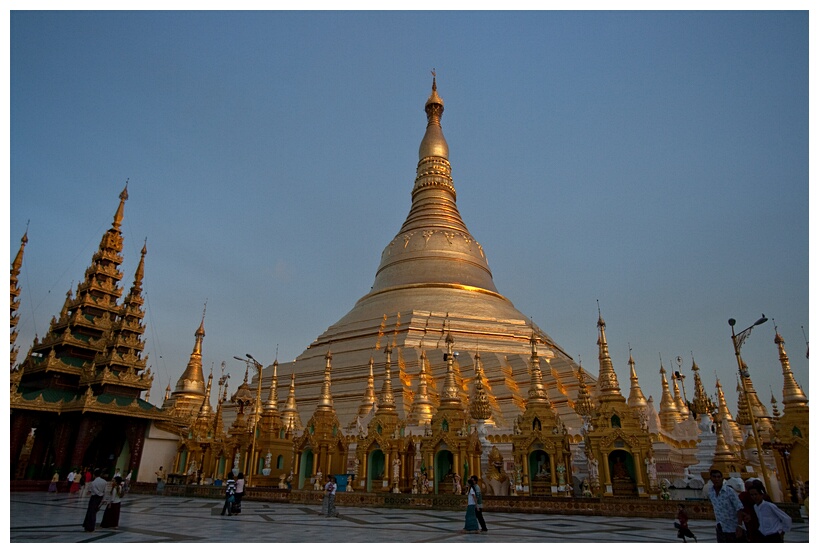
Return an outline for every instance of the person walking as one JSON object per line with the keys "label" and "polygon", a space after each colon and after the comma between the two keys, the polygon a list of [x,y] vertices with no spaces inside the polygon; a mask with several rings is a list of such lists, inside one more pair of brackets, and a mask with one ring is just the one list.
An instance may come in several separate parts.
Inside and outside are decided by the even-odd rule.
{"label": "person walking", "polygon": [[[746,532],[746,537],[749,542],[755,543],[761,541],[761,536],[759,532],[759,521],[754,508],[754,503],[750,496],[750,490],[756,482],[763,483],[757,478],[752,477],[744,482],[744,489],[738,496],[743,506],[743,522]],[[764,485],[762,491],[765,500],[770,501],[770,497],[764,492]]]}
{"label": "person walking", "polygon": [[335,476],[330,476],[327,512],[327,517],[337,517],[339,516],[338,512],[335,507],[335,499],[338,486],[337,485],[337,480]]}
{"label": "person walking", "polygon": [[232,505],[235,501],[236,484],[234,478],[233,472],[232,471],[228,473],[226,482],[225,501],[223,508],[221,512],[221,516],[227,515],[230,516],[232,515],[231,511]]}
{"label": "person walking", "polygon": [[688,524],[689,516],[685,508],[684,504],[678,504],[678,508],[675,526],[678,530],[677,537],[682,539],[685,544],[686,542],[686,537],[693,538],[695,542],[697,542],[697,538],[690,529]]}
{"label": "person walking", "polygon": [[51,493],[57,493],[57,486],[60,478],[59,473],[60,472],[55,471],[48,488],[48,492]]}
{"label": "person walking", "polygon": [[158,470],[155,472],[157,484],[157,488],[156,489],[157,493],[163,492],[165,483],[166,474],[164,470],[163,466],[160,466]]}
{"label": "person walking", "polygon": [[483,515],[482,494],[478,482],[478,478],[476,475],[472,475],[468,481],[470,486],[474,487],[476,498],[476,509],[475,514],[478,522],[481,528],[481,532],[488,532],[488,530]]}
{"label": "person walking", "polygon": [[243,473],[239,472],[236,479],[236,483],[235,500],[233,508],[233,514],[240,514],[241,512],[242,499],[244,494],[245,478]]}
{"label": "person walking", "polygon": [[101,476],[101,469],[96,469],[94,473],[95,479],[87,484],[90,495],[89,501],[83,525],[86,532],[94,532],[96,525],[96,516],[106,491],[107,483]]}
{"label": "person walking", "polygon": [[792,518],[773,503],[765,499],[764,488],[761,482],[757,480],[753,482],[749,494],[754,503],[754,507],[759,523],[759,540],[764,543],[779,543],[784,542],[784,534],[791,529],[792,523]]}
{"label": "person walking", "polygon": [[72,469],[67,476],[68,490],[71,496],[79,491],[79,482],[80,476],[79,472]]}
{"label": "person walking", "polygon": [[109,502],[104,512],[103,518],[99,527],[106,528],[118,528],[122,498],[125,493],[123,482],[121,476],[114,476],[113,485],[111,489]]}
{"label": "person walking", "polygon": [[322,504],[320,512],[320,516],[328,516],[329,508],[329,500],[331,484],[330,476],[329,475],[325,477],[325,482],[322,488],[323,492]]}
{"label": "person walking", "polygon": [[[92,474],[91,467],[85,467],[82,474],[79,482],[80,486],[80,492],[79,494],[82,499],[90,495],[90,484],[94,478],[94,475]],[[76,482],[76,475],[75,480]]]}
{"label": "person walking", "polygon": [[743,506],[736,493],[732,488],[724,485],[724,478],[722,472],[713,468],[710,472],[710,479],[713,486],[708,492],[708,497],[712,504],[716,522],[716,536],[719,543],[744,541],[744,534],[742,526],[743,516]]}
{"label": "person walking", "polygon": [[475,486],[471,485],[473,480],[470,477],[469,482],[470,485],[467,488],[467,508],[465,516],[465,526],[459,533],[479,533],[479,527],[478,520],[476,515],[477,495],[475,490]]}

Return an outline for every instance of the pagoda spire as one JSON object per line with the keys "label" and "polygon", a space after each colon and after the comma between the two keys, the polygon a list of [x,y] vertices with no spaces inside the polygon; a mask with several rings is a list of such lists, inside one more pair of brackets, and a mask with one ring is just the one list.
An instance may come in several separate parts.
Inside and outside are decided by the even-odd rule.
{"label": "pagoda spire", "polygon": [[13,369],[16,363],[16,359],[19,348],[14,346],[18,335],[17,326],[20,318],[17,312],[20,306],[20,301],[19,297],[21,290],[19,283],[19,276],[22,265],[25,246],[28,242],[27,229],[21,240],[20,246],[10,271],[10,343],[10,368]]}
{"label": "pagoda spire", "polygon": [[319,399],[316,411],[333,411],[333,401],[331,393],[331,385],[332,355],[329,349],[325,355],[325,363],[324,376]]}
{"label": "pagoda spire", "polygon": [[630,382],[631,384],[629,397],[627,402],[630,408],[638,410],[642,410],[647,409],[648,403],[640,387],[638,377],[635,368],[635,363],[632,354],[631,347],[629,347],[629,359],[628,363],[630,370]]}
{"label": "pagoda spire", "polygon": [[781,415],[778,409],[778,404],[776,399],[771,389],[771,397],[770,401],[772,409],[772,416],[774,424],[778,423]]}
{"label": "pagoda spire", "polygon": [[358,418],[364,418],[372,411],[375,406],[377,401],[374,386],[374,360],[372,355],[369,360],[369,374],[366,387],[362,401],[359,407],[358,414]]}
{"label": "pagoda spire", "polygon": [[689,411],[683,397],[680,393],[680,390],[678,384],[678,378],[672,376],[673,388],[673,398],[678,411],[680,413],[680,417],[681,421],[687,420],[689,416]]}
{"label": "pagoda spire", "polygon": [[116,375],[116,382],[111,383],[110,388],[103,377],[102,393],[113,393],[125,395],[124,390],[130,389],[129,397],[138,397],[142,391],[150,389],[153,381],[150,369],[146,370],[147,356],[142,355],[144,347],[142,338],[145,328],[142,322],[145,314],[143,308],[144,300],[141,294],[145,257],[147,253],[147,239],[141,251],[141,256],[129,294],[124,299],[117,317],[108,333],[104,349],[95,355],[94,364],[96,373],[110,371]]}
{"label": "pagoda spire", "polygon": [[124,204],[128,199],[128,193],[127,191],[128,183],[127,179],[125,187],[119,196],[120,202],[116,212],[114,216],[114,219],[112,224],[113,228],[118,230],[121,226],[123,218],[124,210]]}
{"label": "pagoda spire", "polygon": [[384,350],[385,356],[385,373],[380,400],[378,404],[378,411],[394,411],[396,407],[395,404],[391,379],[391,360],[392,346],[388,343]]}
{"label": "pagoda spire", "polygon": [[661,359],[661,365],[660,370],[662,390],[659,415],[662,427],[667,431],[671,431],[677,423],[681,421],[679,410],[671,394],[666,375],[666,370],[663,365]]}
{"label": "pagoda spire", "polygon": [[595,406],[588,389],[585,379],[585,372],[583,369],[581,364],[578,368],[577,374],[578,384],[578,391],[576,400],[574,406],[575,411],[585,420],[586,419],[593,416],[595,411]]}
{"label": "pagoda spire", "polygon": [[530,404],[542,404],[546,406],[551,405],[545,386],[543,383],[542,372],[540,366],[540,361],[538,353],[536,336],[533,331],[530,340],[531,351],[530,362],[530,386],[528,392],[527,406]]}
{"label": "pagoda spire", "polygon": [[296,402],[295,385],[295,370],[291,373],[291,377],[289,391],[285,406],[282,410],[282,421],[284,426],[292,433],[299,432],[304,428],[299,414]]}
{"label": "pagoda spire", "polygon": [[214,414],[211,408],[210,402],[210,398],[212,386],[213,375],[211,368],[207,383],[205,397],[200,407],[193,424],[194,434],[198,439],[200,439],[208,434],[208,430],[211,425]]}
{"label": "pagoda spire", "polygon": [[[127,399],[136,399],[137,393],[132,393],[135,386],[119,387],[117,383],[126,382],[118,375],[109,370],[116,365],[115,373],[137,368],[142,328],[137,311],[124,311],[130,325],[135,324],[134,329],[122,327],[123,306],[118,303],[123,292],[120,283],[123,276],[119,268],[122,262],[123,238],[120,229],[127,193],[123,190],[112,227],[104,233],[74,297],[69,292],[59,317],[52,317],[46,336],[41,340],[35,339],[30,352],[21,365],[22,373],[19,385],[41,390],[52,389],[70,391],[90,406],[91,397],[106,392]],[[112,346],[111,339],[116,325],[120,325],[116,347]],[[121,355],[129,356],[127,360],[117,358]],[[109,359],[104,356],[115,356]]]}
{"label": "pagoda spire", "polygon": [[491,418],[492,412],[490,404],[483,382],[483,371],[480,353],[476,351],[475,358],[475,372],[473,394],[469,407],[470,416],[476,420],[485,420]]}
{"label": "pagoda spire", "polygon": [[778,348],[779,354],[779,358],[782,369],[783,379],[783,394],[782,396],[783,410],[787,411],[789,407],[807,407],[808,400],[801,388],[795,380],[790,365],[789,358],[784,347],[785,342],[776,329],[775,339],[774,341]]}
{"label": "pagoda spire", "polygon": [[714,409],[713,403],[706,393],[699,372],[699,368],[692,356],[692,365],[691,369],[693,374],[694,382],[694,396],[691,405],[692,411],[698,416],[709,415]]}
{"label": "pagoda spire", "polygon": [[434,403],[430,397],[429,390],[429,374],[427,371],[427,359],[425,351],[422,348],[419,361],[419,382],[417,391],[414,397],[409,420],[412,423],[421,425],[429,423],[431,421],[435,411]]}
{"label": "pagoda spire", "polygon": [[454,364],[455,358],[453,346],[454,342],[451,332],[447,332],[445,341],[447,350],[445,358],[446,362],[446,372],[440,399],[441,406],[462,408],[462,402],[460,392],[457,385],[454,373]]}
{"label": "pagoda spire", "polygon": [[753,411],[753,416],[758,426],[759,430],[763,432],[767,437],[773,429],[769,414],[766,407],[759,398],[752,381],[748,369],[747,365],[742,359],[742,373],[740,377],[744,382],[742,383],[746,392],[745,396],[749,401],[750,407]]}
{"label": "pagoda spire", "polygon": [[178,380],[174,391],[169,401],[163,404],[163,408],[168,408],[175,406],[179,412],[195,413],[203,401],[205,393],[205,382],[202,363],[202,346],[205,335],[204,321],[206,312],[206,303],[200,324],[195,333],[195,342],[185,370]]}
{"label": "pagoda spire", "polygon": [[597,383],[600,394],[599,400],[602,402],[614,400],[617,401],[625,401],[620,391],[619,383],[610,357],[608,347],[605,329],[606,325],[600,312],[599,303],[598,310],[599,316],[597,324],[598,328],[599,366],[599,375]]}
{"label": "pagoda spire", "polygon": [[213,436],[216,437],[222,437],[225,432],[222,412],[223,414],[223,404],[226,400],[227,392],[227,383],[231,375],[225,373],[225,369],[226,365],[224,361],[221,364],[221,375],[218,381],[217,406],[215,415],[212,422]]}
{"label": "pagoda spire", "polygon": [[213,374],[212,369],[209,374],[207,383],[206,388],[205,397],[201,407],[199,411],[199,418],[208,417],[212,414],[212,408],[210,402],[211,391],[212,389]]}
{"label": "pagoda spire", "polygon": [[274,413],[278,411],[278,400],[277,393],[278,379],[277,375],[278,365],[278,360],[275,358],[273,365],[273,374],[270,385],[268,396],[264,407],[264,411],[274,412]]}
{"label": "pagoda spire", "polygon": [[434,77],[432,91],[425,105],[427,124],[424,136],[419,147],[419,157],[414,185],[411,193],[412,201],[409,213],[400,230],[383,252],[370,293],[358,302],[364,306],[365,300],[386,292],[397,292],[405,288],[414,288],[420,285],[432,288],[468,287],[493,294],[495,298],[506,300],[499,295],[482,248],[468,230],[458,211],[447,142],[444,137],[441,125],[444,104],[438,93],[437,83]]}
{"label": "pagoda spire", "polygon": [[729,431],[733,442],[737,448],[741,448],[743,444],[743,438],[741,429],[738,423],[734,420],[728,407],[722,387],[718,377],[716,381],[717,403],[717,407],[718,411],[717,418],[722,421],[723,425],[727,425]]}

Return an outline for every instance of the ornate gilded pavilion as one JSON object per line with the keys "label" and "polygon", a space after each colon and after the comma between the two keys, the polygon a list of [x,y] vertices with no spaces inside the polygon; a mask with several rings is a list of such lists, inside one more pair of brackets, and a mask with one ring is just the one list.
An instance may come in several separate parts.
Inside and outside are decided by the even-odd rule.
{"label": "ornate gilded pavilion", "polygon": [[[10,450],[12,474],[19,478],[49,478],[55,469],[65,473],[72,468],[92,465],[113,471],[115,461],[121,459],[129,470],[138,470],[146,430],[150,422],[167,420],[167,414],[140,398],[142,392],[150,389],[153,379],[143,352],[144,315],[142,292],[146,247],[142,248],[141,256],[130,291],[120,303],[122,275],[119,269],[123,242],[120,229],[127,195],[127,187],[122,191],[112,226],[104,234],[81,283],[74,294],[69,290],[59,316],[52,318],[48,331],[42,339],[36,338],[21,365],[12,367],[10,405]],[[15,298],[16,277],[22,258],[22,247],[12,269],[12,297]],[[16,320],[12,313],[12,327]]]}

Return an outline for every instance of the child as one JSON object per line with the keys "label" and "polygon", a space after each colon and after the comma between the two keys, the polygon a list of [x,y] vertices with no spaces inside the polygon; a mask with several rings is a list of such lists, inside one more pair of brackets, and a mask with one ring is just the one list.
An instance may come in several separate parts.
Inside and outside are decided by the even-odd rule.
{"label": "child", "polygon": [[683,504],[678,504],[677,518],[674,524],[678,530],[677,537],[682,538],[683,542],[686,542],[686,537],[693,538],[697,543],[697,538],[690,529],[688,525],[689,516]]}

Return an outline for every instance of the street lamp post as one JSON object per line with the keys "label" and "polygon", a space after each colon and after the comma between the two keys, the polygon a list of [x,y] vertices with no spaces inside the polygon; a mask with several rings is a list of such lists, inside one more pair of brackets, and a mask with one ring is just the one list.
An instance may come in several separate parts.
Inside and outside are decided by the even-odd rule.
{"label": "street lamp post", "polygon": [[770,493],[771,489],[767,469],[763,457],[763,451],[761,442],[745,379],[748,373],[744,368],[740,353],[741,348],[745,340],[750,334],[753,328],[764,323],[768,320],[763,314],[754,324],[739,333],[735,333],[734,328],[736,320],[732,318],[728,321],[732,331],[732,341],[738,365],[740,380],[745,398],[758,455],[761,470],[766,490]]}
{"label": "street lamp post", "polygon": [[[255,466],[255,460],[256,438],[258,423],[260,419],[261,399],[262,373],[263,365],[259,362],[250,354],[245,355],[253,364],[257,372],[257,391],[255,403],[252,442],[249,468],[246,480],[246,485],[250,488]],[[245,361],[247,360],[234,356],[238,360]]]}
{"label": "street lamp post", "polygon": [[252,361],[258,373],[257,391],[255,404],[254,419],[252,444],[251,455],[251,462],[254,463],[248,475],[248,486],[250,487],[251,478],[256,466],[255,461],[256,438],[258,425],[260,419],[262,379],[262,373],[263,365],[259,362],[250,354],[246,354],[246,357]]}

